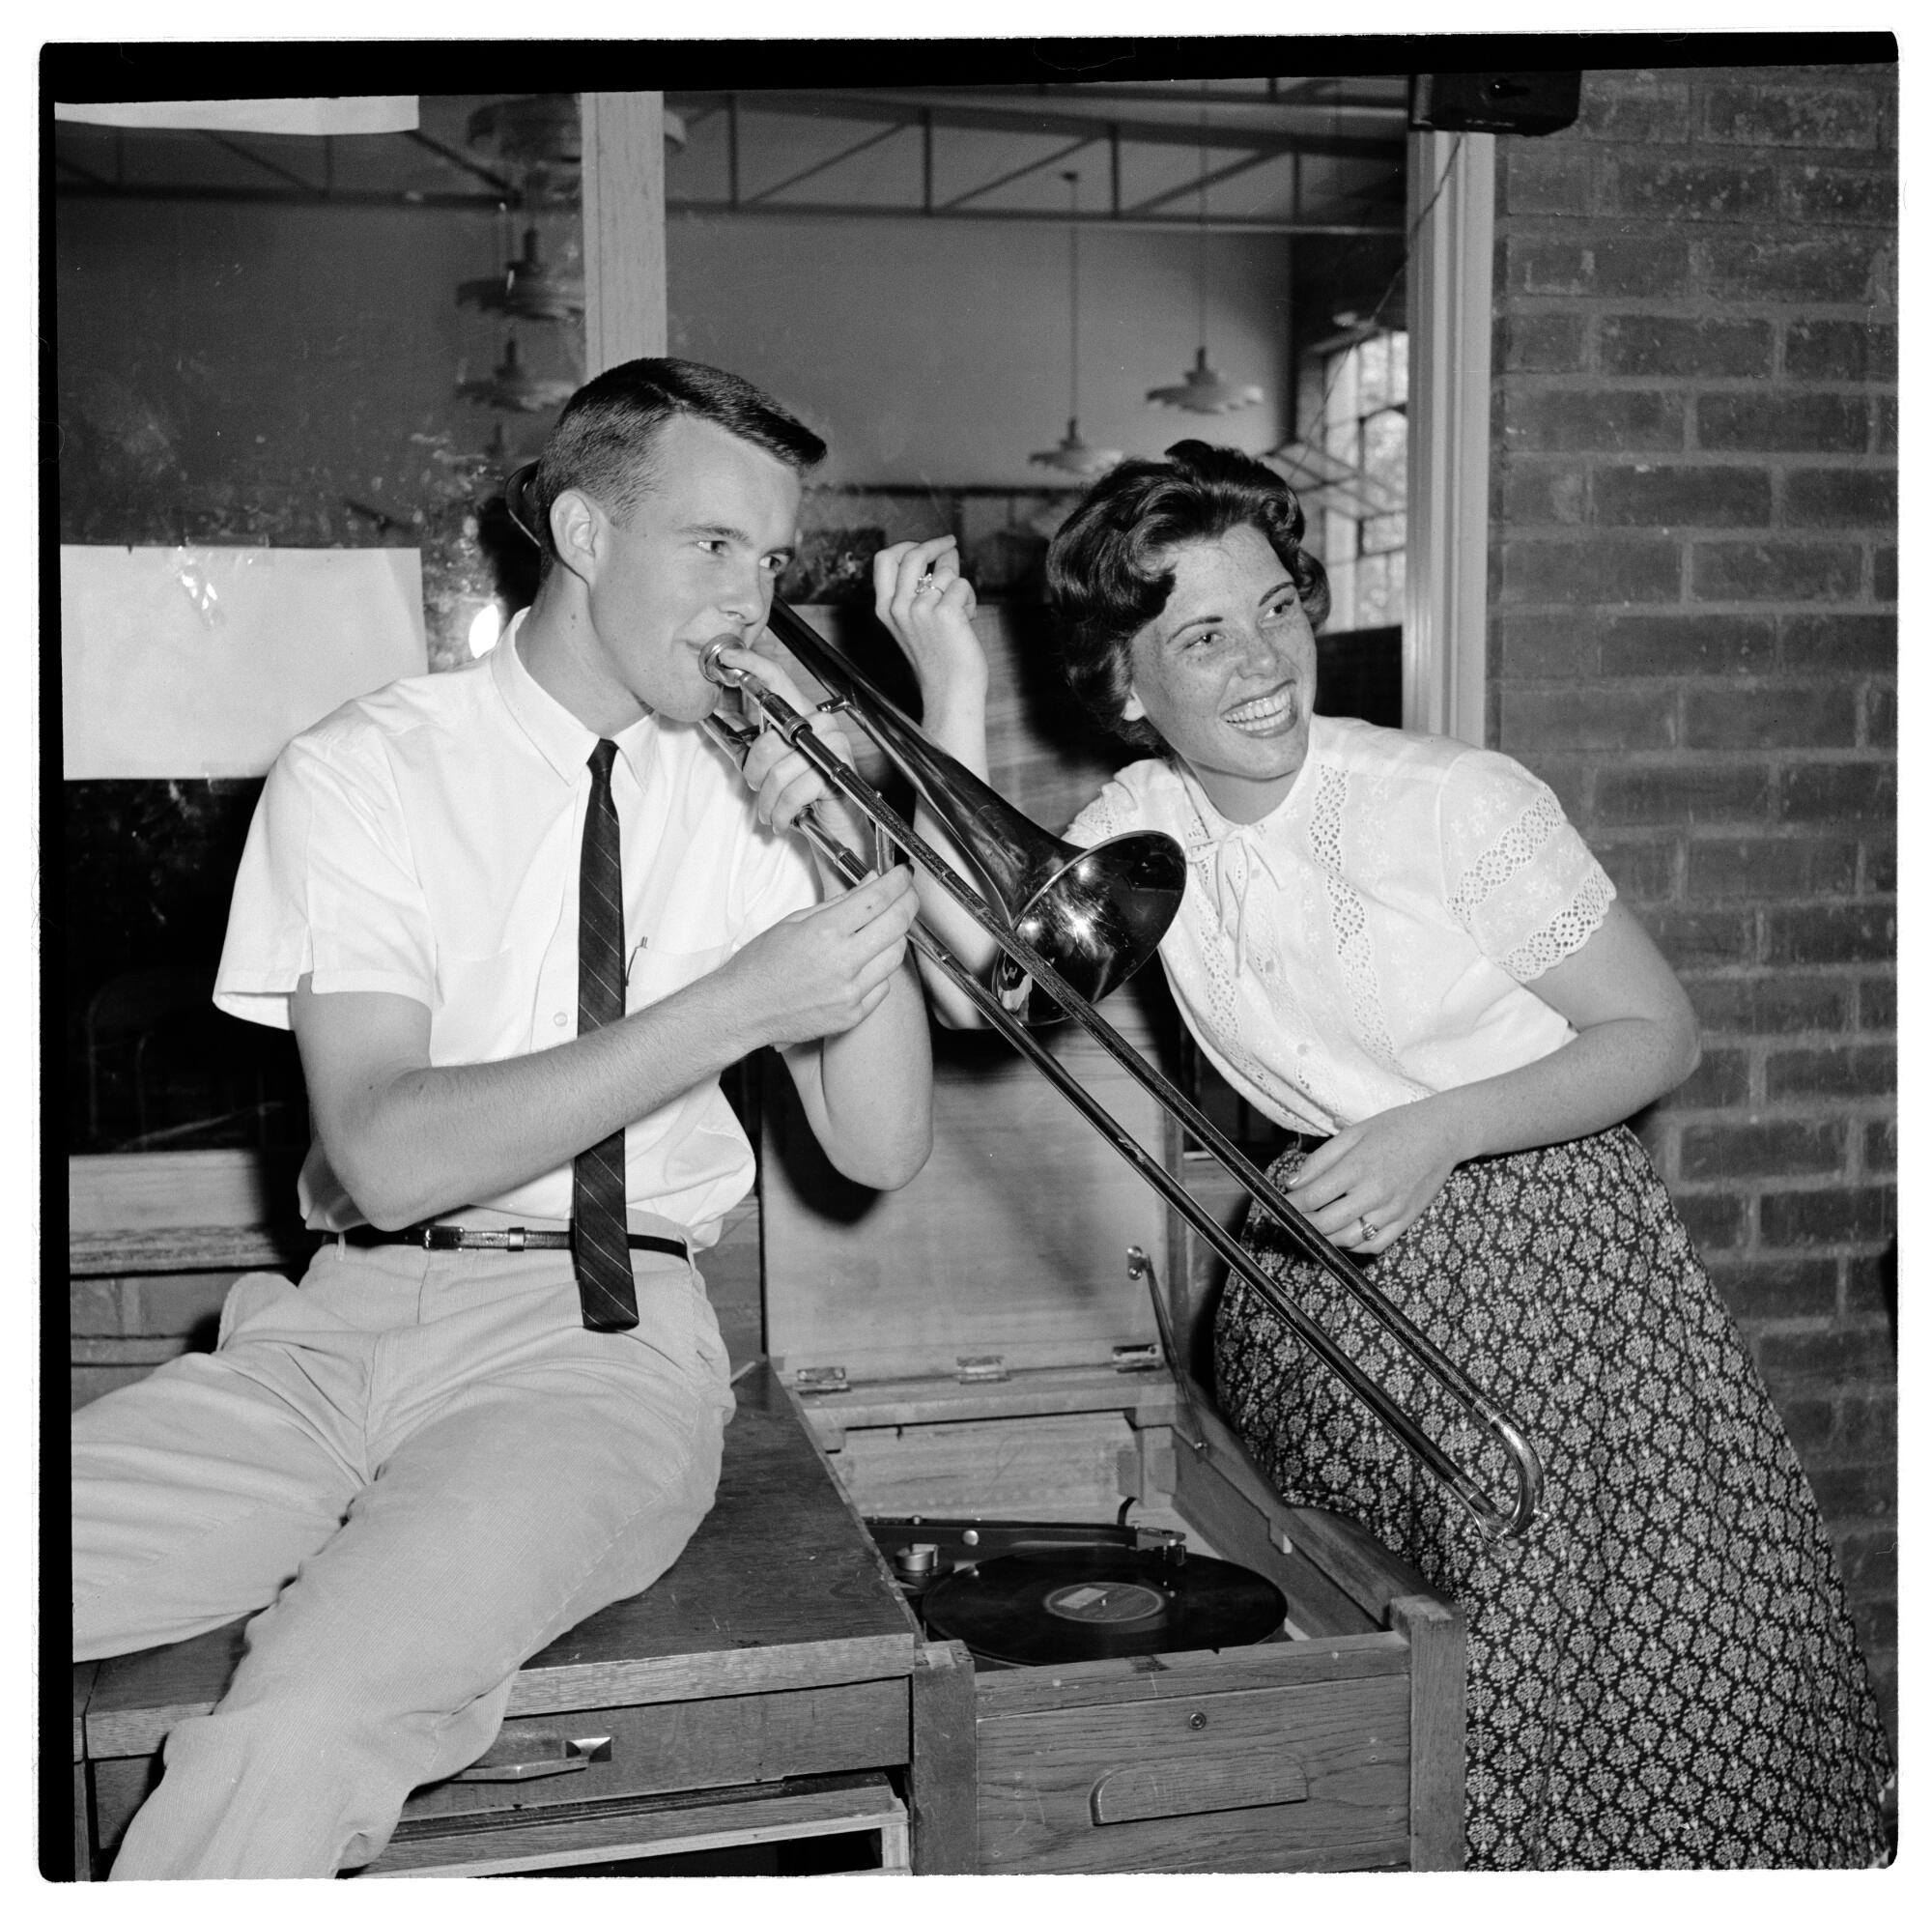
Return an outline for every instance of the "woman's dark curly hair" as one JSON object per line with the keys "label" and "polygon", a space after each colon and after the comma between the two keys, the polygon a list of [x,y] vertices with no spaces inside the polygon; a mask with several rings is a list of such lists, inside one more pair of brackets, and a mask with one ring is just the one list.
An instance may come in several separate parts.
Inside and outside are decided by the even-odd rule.
{"label": "woman's dark curly hair", "polygon": [[1053,539],[1046,557],[1047,585],[1062,672],[1081,703],[1104,729],[1141,751],[1162,752],[1166,745],[1151,723],[1122,716],[1130,691],[1130,647],[1134,637],[1164,609],[1174,586],[1173,550],[1186,544],[1216,539],[1238,527],[1249,526],[1265,537],[1294,583],[1312,624],[1319,628],[1330,607],[1323,566],[1300,544],[1305,519],[1295,494],[1275,472],[1245,454],[1188,439],[1170,446],[1163,458],[1125,461],[1095,482]]}

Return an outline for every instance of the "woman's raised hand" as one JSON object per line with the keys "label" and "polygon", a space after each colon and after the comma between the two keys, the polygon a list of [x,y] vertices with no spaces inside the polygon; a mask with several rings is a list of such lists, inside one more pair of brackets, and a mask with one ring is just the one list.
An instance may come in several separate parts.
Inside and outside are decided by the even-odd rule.
{"label": "woman's raised hand", "polygon": [[970,622],[977,603],[972,586],[960,575],[956,541],[951,534],[921,542],[901,542],[882,550],[874,558],[875,610],[879,619],[893,634],[910,660],[928,712],[961,695],[983,697],[987,679],[986,659]]}
{"label": "woman's raised hand", "polygon": [[[927,738],[972,774],[987,778],[986,700],[989,665],[970,620],[977,601],[972,587],[959,574],[957,543],[951,535],[921,542],[903,542],[882,550],[874,558],[875,609],[879,619],[899,643],[914,670],[922,701],[921,727]],[[923,872],[916,880],[923,913],[939,935],[971,969],[984,971],[997,950],[989,933]],[[921,968],[933,1008],[944,1024],[969,1028],[981,1022],[977,1008],[943,971],[922,959]],[[952,821],[937,815],[923,793],[915,811],[914,827],[972,884],[980,883],[969,856],[952,838]]]}
{"label": "woman's raised hand", "polygon": [[[754,805],[759,821],[780,832],[789,829],[805,807],[818,805],[818,816],[861,861],[869,863],[873,844],[864,821],[812,765],[777,731],[762,728],[743,760],[742,773],[755,794]],[[721,661],[759,680],[799,712],[810,714],[811,730],[850,768],[855,762],[851,741],[834,714],[816,712],[781,665],[750,647],[732,646],[722,650]]]}

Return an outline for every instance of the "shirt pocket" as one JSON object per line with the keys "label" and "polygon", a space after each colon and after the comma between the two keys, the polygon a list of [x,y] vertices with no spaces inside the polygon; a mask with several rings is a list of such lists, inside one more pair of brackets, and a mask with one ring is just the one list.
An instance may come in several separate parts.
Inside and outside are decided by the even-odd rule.
{"label": "shirt pocket", "polygon": [[731,956],[734,947],[727,941],[686,949],[653,942],[635,952],[627,976],[625,1004],[626,1014],[635,1013],[668,996],[717,969]]}

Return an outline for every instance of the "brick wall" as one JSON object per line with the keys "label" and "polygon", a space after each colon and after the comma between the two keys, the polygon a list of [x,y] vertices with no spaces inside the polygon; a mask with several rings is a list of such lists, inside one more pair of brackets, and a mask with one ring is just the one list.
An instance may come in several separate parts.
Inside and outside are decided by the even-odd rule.
{"label": "brick wall", "polygon": [[1499,139],[1492,519],[1490,738],[1547,777],[1686,982],[1704,1023],[1703,1065],[1641,1128],[1783,1414],[1836,1541],[1867,1655],[1895,1728],[1895,902],[1896,87],[1893,68],[1831,67],[1586,73],[1579,124],[1547,139]]}

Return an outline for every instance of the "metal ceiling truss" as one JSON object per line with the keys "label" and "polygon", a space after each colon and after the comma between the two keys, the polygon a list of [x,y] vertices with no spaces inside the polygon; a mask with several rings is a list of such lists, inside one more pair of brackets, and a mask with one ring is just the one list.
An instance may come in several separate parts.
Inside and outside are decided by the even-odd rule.
{"label": "metal ceiling truss", "polygon": [[[1401,110],[1375,109],[1378,118],[1393,130],[1380,135],[1337,133],[1294,122],[1282,105],[1262,109],[1236,98],[1233,103],[1248,111],[1216,119],[1203,103],[1199,120],[1075,110],[1109,90],[1056,96],[1051,104],[1033,105],[1006,96],[1007,104],[985,104],[966,98],[875,90],[842,92],[821,90],[790,92],[770,90],[669,95],[668,100],[692,128],[717,109],[798,118],[818,118],[1029,134],[1065,132],[1094,137],[1105,131],[1144,144],[1320,154],[1337,157],[1382,158],[1401,142],[1406,117]],[[1331,116],[1327,106],[1303,109],[1320,120]],[[1226,106],[1229,97],[1217,95],[1215,103]]]}
{"label": "metal ceiling truss", "polygon": [[[1400,231],[1404,115],[1387,103],[1314,101],[1305,109],[1327,120],[1340,111],[1376,119],[1387,129],[1378,137],[1293,124],[1288,95],[1232,96],[1242,117],[1218,121],[1202,107],[1200,123],[1148,117],[1149,98],[1131,89],[1094,88],[1054,95],[1050,103],[883,91],[725,92],[670,96],[690,134],[723,117],[725,187],[721,195],[669,192],[666,209],[673,214],[803,217],[966,219],[1237,232],[1359,234]],[[878,128],[773,184],[745,191],[748,117],[876,124]],[[967,133],[1069,137],[1051,151],[1006,167],[963,190],[942,195],[935,186],[935,136],[947,129]],[[1104,202],[1083,208],[986,206],[987,196],[1099,146],[1106,148],[1108,191]],[[899,189],[837,200],[786,197],[794,189],[896,136],[906,135]],[[1122,193],[1122,150],[1137,145],[1232,152],[1236,156],[1218,167],[1130,202]],[[1185,208],[1188,197],[1284,158],[1292,169],[1288,212],[1247,215]],[[1319,211],[1304,206],[1299,164],[1305,157],[1361,162],[1384,169],[1388,190],[1328,194]],[[1103,101],[1130,100],[1143,110],[1134,115],[1078,110]],[[1156,104],[1192,108],[1195,99],[1163,99]],[[1218,94],[1213,103],[1225,108],[1232,97]]]}
{"label": "metal ceiling truss", "polygon": [[[679,191],[673,157],[666,211],[691,216],[964,220],[1265,234],[1385,235],[1402,230],[1406,114],[1390,100],[1348,96],[1329,80],[1268,81],[1249,90],[1189,91],[1100,85],[993,94],[990,90],[772,90],[676,94],[668,98],[691,133],[722,118],[724,190],[708,194]],[[518,184],[504,172],[419,129],[391,137],[415,162],[397,162],[392,187],[371,182],[366,158],[354,185],[339,178],[333,137],[303,143],[319,179],[294,169],[287,141],[268,152],[239,135],[210,132],[181,136],[241,163],[226,180],[206,178],[190,147],[129,149],[117,132],[111,179],[101,170],[98,146],[53,151],[55,191],[62,196],[493,211],[518,202]],[[1106,153],[1107,193],[1083,206],[989,204],[990,197],[1098,148]],[[869,129],[768,184],[745,190],[753,164],[786,146],[785,129],[747,129],[750,119],[799,123],[843,122]],[[1201,173],[1130,198],[1123,189],[1122,155],[1137,148],[1194,149],[1202,157]],[[1215,211],[1207,204],[1210,188],[1285,160],[1285,204],[1255,213]],[[883,183],[874,168],[846,195],[833,200],[798,191],[877,148],[890,166]],[[935,147],[950,131],[952,164],[983,162],[988,177],[938,189]],[[1315,194],[1305,191],[1305,160],[1340,162],[1357,174],[1352,182],[1325,180]],[[1052,149],[1014,160],[1011,140],[1054,138]],[[1364,127],[1358,133],[1334,130],[1344,119]],[[1005,152],[985,135],[1008,135]]]}
{"label": "metal ceiling truss", "polygon": [[[415,129],[398,134],[361,137],[393,138],[428,153],[458,175],[470,177],[481,185],[419,189],[344,186],[336,179],[336,135],[325,135],[300,142],[303,149],[315,153],[320,178],[305,178],[252,147],[241,136],[205,129],[178,131],[172,136],[229,154],[249,168],[273,176],[282,186],[254,186],[227,181],[216,183],[166,177],[143,177],[127,164],[127,136],[117,129],[112,135],[115,166],[110,178],[57,148],[52,156],[56,196],[248,204],[255,203],[456,210],[494,210],[517,202],[519,188],[512,182],[458,151]],[[276,152],[287,153],[291,143],[283,142]]]}

